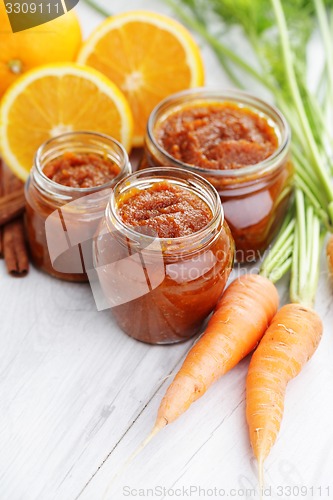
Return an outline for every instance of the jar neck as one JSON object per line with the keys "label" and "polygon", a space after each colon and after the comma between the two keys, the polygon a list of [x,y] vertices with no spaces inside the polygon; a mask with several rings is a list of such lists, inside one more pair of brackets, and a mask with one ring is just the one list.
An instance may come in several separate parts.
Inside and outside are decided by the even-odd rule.
{"label": "jar neck", "polygon": [[[241,91],[233,90],[212,90],[204,88],[198,88],[180,92],[165,99],[154,109],[149,118],[145,140],[146,150],[152,157],[152,161],[159,164],[165,164],[179,168],[185,168],[189,171],[207,177],[219,178],[223,183],[223,179],[233,179],[239,182],[245,181],[266,175],[273,174],[280,169],[287,159],[290,151],[291,132],[288,124],[282,113],[278,109],[257,97]],[[278,140],[278,148],[269,158],[256,164],[234,169],[219,170],[215,169],[207,169],[184,163],[172,157],[158,142],[155,135],[156,128],[171,114],[185,108],[200,104],[205,105],[226,102],[248,108],[264,117],[274,127]]]}
{"label": "jar neck", "polygon": [[[38,149],[36,153],[33,167],[31,171],[31,179],[37,189],[42,193],[44,197],[57,200],[64,203],[83,197],[96,194],[97,198],[103,196],[103,191],[108,198],[110,190],[123,178],[131,172],[131,167],[128,156],[126,151],[120,143],[112,138],[102,134],[90,132],[73,132],[60,135],[47,141]],[[62,156],[65,152],[70,152],[76,154],[93,153],[109,159],[119,167],[119,173],[112,179],[102,185],[85,188],[78,188],[66,186],[53,181],[44,174],[44,167],[51,161]]]}
{"label": "jar neck", "polygon": [[[191,255],[197,253],[207,247],[221,232],[224,220],[223,208],[218,193],[210,183],[198,175],[187,172],[181,169],[169,167],[158,167],[138,171],[116,185],[111,195],[106,211],[106,224],[109,232],[113,232],[118,241],[127,246],[131,246],[135,252],[144,250],[152,254],[163,254],[172,258],[177,258]],[[156,183],[165,181],[174,186],[185,189],[196,195],[207,204],[212,213],[212,218],[204,228],[190,235],[174,238],[160,238],[147,232],[147,228],[134,228],[126,225],[119,217],[117,203],[120,197],[133,188],[144,190],[151,187]]]}

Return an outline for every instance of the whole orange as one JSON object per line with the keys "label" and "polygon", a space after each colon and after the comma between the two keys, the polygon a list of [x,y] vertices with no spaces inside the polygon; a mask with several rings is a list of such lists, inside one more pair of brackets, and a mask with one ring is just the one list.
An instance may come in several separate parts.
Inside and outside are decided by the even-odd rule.
{"label": "whole orange", "polygon": [[5,2],[0,1],[0,98],[5,91],[17,78],[28,70],[37,66],[49,63],[58,62],[67,62],[75,59],[82,42],[82,38],[80,26],[77,16],[71,11],[60,17],[39,26],[15,33],[12,32],[8,17],[5,8]]}

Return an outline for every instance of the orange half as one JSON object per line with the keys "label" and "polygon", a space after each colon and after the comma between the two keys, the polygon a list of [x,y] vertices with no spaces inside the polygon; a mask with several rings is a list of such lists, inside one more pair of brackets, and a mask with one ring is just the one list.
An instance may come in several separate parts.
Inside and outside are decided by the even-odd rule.
{"label": "orange half", "polygon": [[202,58],[198,47],[192,36],[183,25],[166,16],[147,11],[132,11],[113,16],[102,23],[93,33],[84,44],[78,56],[78,61],[93,67],[104,74],[119,87],[127,98],[131,108],[134,119],[134,145],[138,146],[142,145],[149,115],[155,106],[163,99],[169,95],[185,89],[202,86],[204,82],[204,70]]}
{"label": "orange half", "polygon": [[130,108],[126,99],[117,86],[109,81],[105,76],[89,67],[84,67],[75,63],[47,65],[28,72],[14,83],[5,94],[1,103],[0,114],[0,145],[1,153],[5,161],[18,177],[24,181],[28,176],[32,165],[35,152],[43,142],[64,132],[77,131],[89,131],[100,132],[111,136],[120,141],[128,151],[132,142],[133,122]]}

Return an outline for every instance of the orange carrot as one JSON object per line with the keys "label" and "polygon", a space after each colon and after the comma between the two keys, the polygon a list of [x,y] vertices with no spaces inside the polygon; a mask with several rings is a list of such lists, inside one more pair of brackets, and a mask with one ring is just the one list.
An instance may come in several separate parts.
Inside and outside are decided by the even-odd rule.
{"label": "orange carrot", "polygon": [[252,357],[249,368],[246,385],[246,414],[249,430],[251,444],[259,466],[259,478],[261,490],[263,486],[263,464],[269,453],[277,437],[279,431],[284,409],[284,397],[288,382],[296,376],[315,351],[321,338],[323,327],[321,320],[313,309],[297,304],[289,304],[280,309],[275,316]]}
{"label": "orange carrot", "polygon": [[182,366],[169,387],[161,403],[153,433],[172,422],[188,409],[191,404],[203,395],[213,383],[237,364],[256,347],[277,310],[279,301],[278,293],[275,286],[268,279],[261,276],[248,274],[234,281],[225,292],[208,324],[205,332],[189,352]]}
{"label": "orange carrot", "polygon": [[333,277],[333,234],[329,239],[326,250],[327,255],[328,267],[331,274]]}

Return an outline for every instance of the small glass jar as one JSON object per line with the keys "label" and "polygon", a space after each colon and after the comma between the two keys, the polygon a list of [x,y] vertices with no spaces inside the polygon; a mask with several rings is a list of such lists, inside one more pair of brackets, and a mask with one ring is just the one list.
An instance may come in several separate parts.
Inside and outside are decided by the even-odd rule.
{"label": "small glass jar", "polygon": [[[183,168],[190,172],[194,172],[208,179],[219,193],[223,204],[225,217],[228,222],[236,244],[236,260],[240,262],[248,262],[259,260],[279,230],[287,210],[292,189],[293,173],[293,167],[290,158],[290,144],[291,136],[289,127],[284,117],[275,107],[256,97],[240,91],[232,90],[211,90],[204,88],[185,91],[175,94],[164,100],[154,109],[149,118],[145,140],[145,155],[140,168],[164,165]],[[207,169],[181,162],[171,156],[158,142],[155,136],[155,130],[173,112],[188,109],[199,104],[207,105],[217,103],[229,103],[246,108],[267,119],[269,125],[273,126],[278,139],[278,148],[270,157],[256,164],[239,168],[223,170]]]}
{"label": "small glass jar", "polygon": [[[183,341],[198,333],[204,321],[214,308],[224,289],[233,265],[234,255],[234,243],[228,226],[224,219],[223,210],[218,193],[206,180],[195,174],[179,169],[162,167],[138,171],[118,183],[111,195],[104,219],[100,225],[93,249],[95,271],[106,303],[110,307],[117,322],[124,332],[135,339],[152,344],[165,344]],[[144,230],[128,227],[119,216],[117,209],[118,200],[126,200],[126,194],[133,188],[143,190],[152,187],[155,183],[164,181],[187,190],[201,198],[211,208],[212,218],[208,224],[200,230],[192,234],[175,238],[163,238],[155,237]]]}
{"label": "small glass jar", "polygon": [[[99,223],[104,214],[111,190],[117,182],[131,172],[131,168],[127,153],[121,144],[110,137],[99,133],[87,132],[72,132],[60,135],[45,142],[37,151],[33,167],[25,187],[26,205],[26,215],[25,220],[27,236],[32,260],[36,267],[55,277],[69,281],[84,282],[88,280],[86,272],[87,268],[91,267],[92,253],[92,239]],[[76,154],[92,153],[103,156],[113,161],[120,168],[117,176],[105,184],[94,187],[84,188],[75,188],[63,185],[53,181],[44,174],[43,170],[48,163],[68,152]]]}

